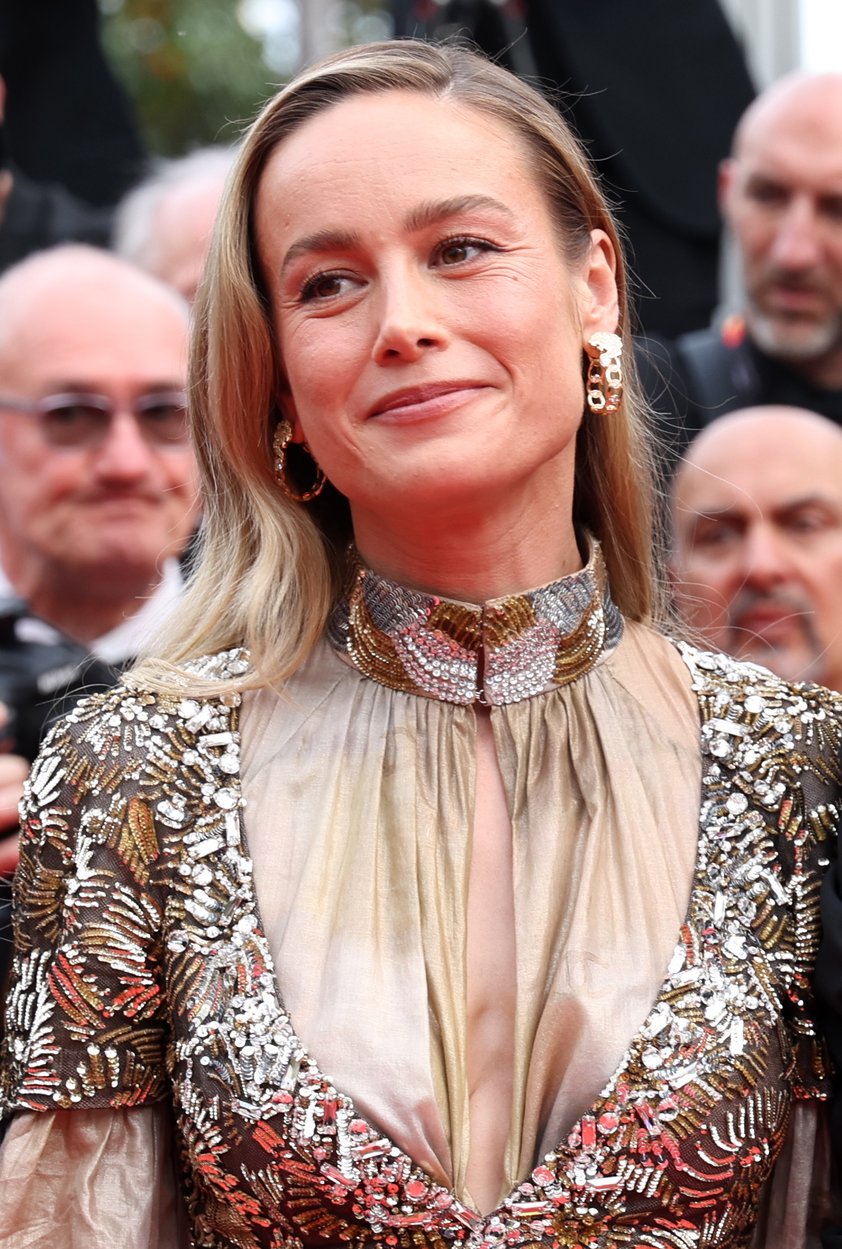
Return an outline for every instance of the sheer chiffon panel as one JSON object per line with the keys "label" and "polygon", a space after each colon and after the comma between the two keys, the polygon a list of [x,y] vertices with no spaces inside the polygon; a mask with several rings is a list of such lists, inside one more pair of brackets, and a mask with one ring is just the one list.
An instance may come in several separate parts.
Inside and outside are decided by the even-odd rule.
{"label": "sheer chiffon panel", "polygon": [[[451,1184],[451,1136],[462,1131],[459,1112],[468,1104],[459,1031],[453,1026],[460,1013],[462,952],[458,940],[467,889],[466,825],[453,818],[470,800],[473,787],[473,736],[467,716],[451,705],[397,694],[357,675],[326,646],[289,684],[281,701],[268,690],[243,698],[241,762],[247,837],[262,920],[276,964],[281,995],[296,1030],[329,1078],[440,1183]],[[432,784],[421,764],[420,751],[439,753],[434,767],[442,784]],[[327,713],[314,703],[325,691],[324,666],[335,673]],[[453,1106],[453,1120],[444,1125],[439,1100],[446,1110]],[[425,940],[433,945],[428,983]]]}
{"label": "sheer chiffon panel", "polygon": [[46,1113],[20,1112],[12,1118],[0,1152],[0,1245],[5,1249],[129,1249],[185,1249],[190,1243],[177,1194],[173,1162],[169,1107],[163,1103],[133,1109],[61,1110]]}
{"label": "sheer chiffon panel", "polygon": [[500,721],[499,748],[514,796],[516,926],[518,943],[517,1098],[513,1110],[513,1143],[521,1143],[514,1179],[522,1179],[562,1139],[572,1124],[593,1106],[656,1001],[687,912],[696,854],[701,770],[698,747],[698,707],[680,659],[662,638],[629,627],[615,655],[541,709],[539,699],[519,705],[517,722],[510,716]]}
{"label": "sheer chiffon panel", "polygon": [[[243,778],[246,827],[261,914],[293,1026],[321,1067],[370,1119],[428,1172],[469,1201],[462,1184],[470,1148],[466,1072],[465,921],[474,796],[475,712],[467,708],[392,691],[361,677],[325,646],[293,681],[282,699],[268,690],[246,696],[243,711]],[[580,680],[559,690],[490,711],[512,821],[518,954],[515,1092],[506,1162],[506,1191],[525,1176],[594,1102],[657,998],[688,904],[697,841],[700,774],[698,709],[685,667],[668,641],[632,625],[616,651]],[[329,688],[329,713],[314,714]]]}

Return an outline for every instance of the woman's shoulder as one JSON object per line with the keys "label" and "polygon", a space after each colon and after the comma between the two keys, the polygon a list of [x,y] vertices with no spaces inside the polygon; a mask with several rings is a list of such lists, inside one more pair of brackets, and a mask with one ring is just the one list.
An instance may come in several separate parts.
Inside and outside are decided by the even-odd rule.
{"label": "woman's shoulder", "polygon": [[756,714],[783,705],[802,714],[822,713],[842,719],[842,694],[811,682],[790,681],[777,675],[762,665],[732,657],[722,652],[708,650],[682,640],[673,642],[688,670],[696,693],[714,698],[718,704],[730,702],[740,706],[750,699],[750,710]]}
{"label": "woman's shoulder", "polygon": [[790,735],[793,721],[799,726],[826,723],[828,740],[836,734],[842,735],[842,694],[811,683],[794,683],[783,679],[761,665],[739,660],[720,652],[704,649],[651,624],[627,622],[623,641],[613,660],[615,673],[645,704],[655,707],[661,720],[665,720],[665,709],[680,706],[684,719],[695,735],[701,723],[704,740],[729,721],[731,737],[743,739],[760,734],[771,742],[779,730]]}
{"label": "woman's shoulder", "polygon": [[[699,708],[703,752],[720,768],[753,777],[755,784],[765,784],[772,771],[801,787],[809,773],[819,782],[827,800],[836,802],[842,788],[842,694],[808,682],[789,682],[762,666],[681,642],[675,644],[688,670]],[[766,777],[758,780],[758,769]]]}
{"label": "woman's shoulder", "polygon": [[193,657],[177,664],[167,664],[154,660],[143,661],[124,675],[122,682],[115,689],[156,697],[163,703],[182,697],[186,693],[210,701],[225,696],[225,689],[233,682],[241,681],[251,669],[248,651],[242,647],[236,647]]}
{"label": "woman's shoulder", "polygon": [[165,741],[177,739],[182,748],[189,744],[189,739],[215,732],[229,732],[235,725],[241,695],[231,691],[231,683],[241,679],[249,670],[248,654],[240,647],[193,659],[164,669],[145,665],[129,672],[111,689],[84,697],[53,726],[43,742],[34,771],[39,772],[49,760],[85,756],[88,766],[112,766],[115,760],[149,761]]}
{"label": "woman's shoulder", "polygon": [[691,716],[703,756],[722,772],[743,773],[743,781],[750,789],[756,768],[788,774],[797,787],[804,772],[817,772],[839,788],[842,763],[842,693],[808,682],[789,682],[760,665],[734,658],[721,652],[706,650],[646,624],[627,629],[632,643],[632,662],[645,671],[647,681],[644,693],[651,703],[654,690],[669,689],[668,705],[680,702],[685,720]]}

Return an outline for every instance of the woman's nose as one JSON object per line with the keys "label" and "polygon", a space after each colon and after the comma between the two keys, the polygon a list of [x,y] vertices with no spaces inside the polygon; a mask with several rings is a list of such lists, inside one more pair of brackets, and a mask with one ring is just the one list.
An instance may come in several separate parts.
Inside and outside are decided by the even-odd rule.
{"label": "woman's nose", "polygon": [[427,351],[444,349],[450,338],[443,321],[441,308],[424,274],[402,272],[391,276],[383,282],[378,328],[372,352],[375,362],[382,364],[416,360]]}

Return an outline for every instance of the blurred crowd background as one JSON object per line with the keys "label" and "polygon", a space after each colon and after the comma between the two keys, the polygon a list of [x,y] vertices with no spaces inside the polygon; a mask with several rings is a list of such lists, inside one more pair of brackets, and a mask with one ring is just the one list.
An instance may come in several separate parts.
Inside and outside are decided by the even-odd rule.
{"label": "blurred crowd background", "polygon": [[829,0],[694,0],[692,7],[667,0],[607,0],[596,9],[573,0],[42,0],[5,0],[0,13],[0,70],[6,86],[6,137],[11,166],[34,181],[60,185],[86,204],[109,208],[161,158],[178,156],[206,145],[233,143],[264,100],[300,66],[342,45],[411,34],[434,38],[466,34],[520,73],[537,78],[561,94],[615,198],[640,281],[639,317],[645,331],[671,337],[708,324],[733,285],[721,253],[721,227],[716,201],[716,165],[727,153],[735,122],[756,90],[834,46],[833,23],[842,21]]}

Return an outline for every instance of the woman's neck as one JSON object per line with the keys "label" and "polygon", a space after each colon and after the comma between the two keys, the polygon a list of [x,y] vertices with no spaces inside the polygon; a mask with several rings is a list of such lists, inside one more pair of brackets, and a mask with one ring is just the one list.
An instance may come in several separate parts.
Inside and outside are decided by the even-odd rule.
{"label": "woman's neck", "polygon": [[584,561],[577,542],[567,501],[536,517],[531,507],[509,515],[451,516],[434,521],[425,510],[401,517],[398,526],[355,509],[354,520],[356,544],[364,563],[374,571],[410,588],[476,604],[507,596],[546,584],[583,568]]}

